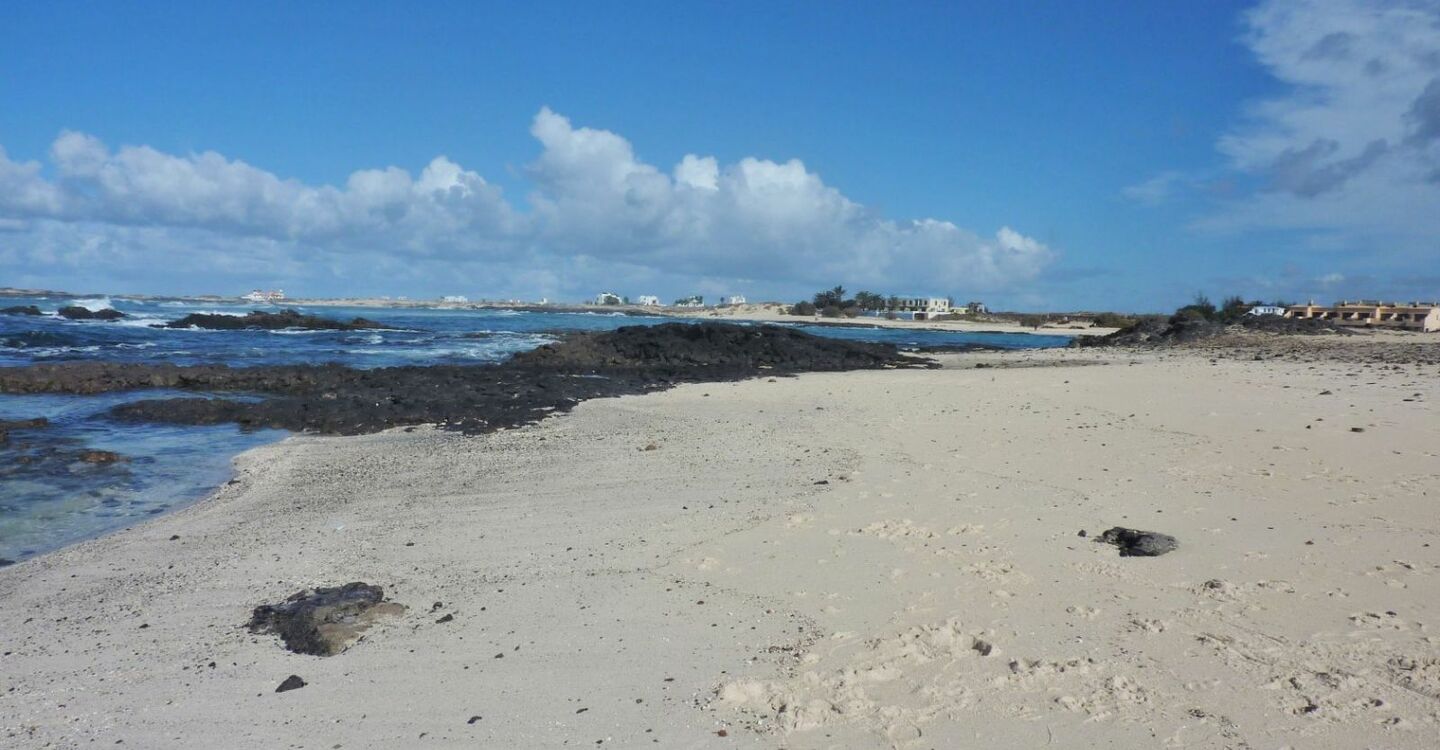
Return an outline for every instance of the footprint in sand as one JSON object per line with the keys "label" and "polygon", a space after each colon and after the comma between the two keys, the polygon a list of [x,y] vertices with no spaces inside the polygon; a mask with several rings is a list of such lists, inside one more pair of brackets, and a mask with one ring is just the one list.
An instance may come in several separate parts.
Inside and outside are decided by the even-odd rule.
{"label": "footprint in sand", "polygon": [[1409,625],[1393,611],[1379,612],[1368,611],[1351,614],[1348,618],[1353,625],[1368,630],[1383,630],[1406,631],[1411,629]]}
{"label": "footprint in sand", "polygon": [[1165,632],[1169,624],[1167,621],[1161,619],[1139,618],[1130,620],[1129,626],[1132,631],[1151,634],[1157,634]]}

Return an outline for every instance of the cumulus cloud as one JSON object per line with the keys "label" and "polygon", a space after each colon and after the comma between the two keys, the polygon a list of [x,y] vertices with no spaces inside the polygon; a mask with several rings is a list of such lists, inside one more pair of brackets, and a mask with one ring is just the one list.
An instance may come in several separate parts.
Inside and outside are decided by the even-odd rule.
{"label": "cumulus cloud", "polygon": [[1033,278],[1054,258],[1050,248],[1007,227],[987,238],[938,219],[903,221],[886,218],[848,199],[797,160],[779,162],[748,157],[724,166],[713,157],[689,154],[667,172],[642,160],[624,137],[609,131],[579,127],[546,107],[531,122],[541,153],[524,171],[533,186],[523,204],[514,204],[494,185],[441,155],[415,175],[396,167],[355,171],[342,186],[308,185],[212,152],[174,156],[143,145],[112,149],[92,135],[65,131],[53,142],[47,163],[13,161],[0,149],[0,219],[8,233],[0,266],[54,267],[56,278],[81,266],[94,269],[148,262],[183,269],[223,252],[232,268],[253,258],[276,283],[288,277],[345,292],[339,278],[369,272],[376,282],[406,278],[417,288],[455,287],[457,269],[480,277],[488,290],[559,294],[630,280],[687,289],[755,284],[779,290],[842,282],[900,291],[996,291]]}
{"label": "cumulus cloud", "polygon": [[1243,41],[1268,72],[1287,87],[1281,95],[1251,105],[1243,122],[1217,144],[1230,169],[1254,179],[1258,189],[1227,202],[1201,225],[1221,229],[1285,228],[1341,232],[1357,240],[1415,247],[1426,244],[1440,229],[1440,93],[1440,3],[1403,0],[1267,0],[1246,14]]}

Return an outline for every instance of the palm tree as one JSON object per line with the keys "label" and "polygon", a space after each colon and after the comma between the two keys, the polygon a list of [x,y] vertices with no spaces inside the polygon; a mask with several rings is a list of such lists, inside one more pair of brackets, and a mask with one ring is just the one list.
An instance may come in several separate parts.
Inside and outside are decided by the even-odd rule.
{"label": "palm tree", "polygon": [[833,306],[837,307],[841,305],[844,299],[845,290],[842,286],[838,285],[830,290],[817,293],[814,298],[814,303],[816,307],[822,309]]}

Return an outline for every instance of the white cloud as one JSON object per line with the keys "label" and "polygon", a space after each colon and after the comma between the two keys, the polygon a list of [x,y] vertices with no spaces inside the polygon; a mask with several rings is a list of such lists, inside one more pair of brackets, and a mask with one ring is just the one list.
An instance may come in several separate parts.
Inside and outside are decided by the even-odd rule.
{"label": "white cloud", "polygon": [[0,219],[7,234],[0,269],[22,267],[29,277],[64,279],[87,268],[96,278],[122,278],[125,269],[155,268],[182,283],[204,278],[208,263],[247,280],[310,284],[318,291],[380,290],[387,281],[426,290],[484,283],[489,290],[555,295],[631,281],[675,289],[761,287],[773,290],[804,289],[838,282],[893,291],[996,291],[1033,278],[1053,259],[1049,248],[1006,227],[989,239],[940,220],[894,221],[847,199],[796,159],[781,163],[749,157],[725,166],[711,156],[687,155],[668,172],[642,161],[626,139],[609,131],[579,127],[547,108],[537,114],[530,129],[542,150],[525,171],[533,186],[523,206],[514,206],[497,187],[441,155],[415,176],[397,167],[356,171],[340,186],[308,185],[211,152],[174,156],[146,146],[109,147],[92,135],[65,131],[54,141],[47,165],[13,161],[0,149]]}
{"label": "white cloud", "polygon": [[1177,191],[1188,183],[1189,179],[1184,173],[1173,170],[1167,170],[1144,181],[1124,188],[1121,192],[1122,196],[1130,200],[1147,205],[1158,205],[1165,202],[1174,196]]}
{"label": "white cloud", "polygon": [[1268,0],[1245,15],[1247,31],[1243,39],[1266,70],[1288,88],[1283,94],[1251,105],[1244,121],[1217,144],[1231,169],[1256,181],[1258,188],[1222,204],[1219,211],[1199,224],[1221,230],[1295,229],[1341,233],[1354,245],[1388,249],[1433,248],[1433,238],[1440,229],[1440,47],[1440,4],[1433,2],[1342,0],[1280,2]]}

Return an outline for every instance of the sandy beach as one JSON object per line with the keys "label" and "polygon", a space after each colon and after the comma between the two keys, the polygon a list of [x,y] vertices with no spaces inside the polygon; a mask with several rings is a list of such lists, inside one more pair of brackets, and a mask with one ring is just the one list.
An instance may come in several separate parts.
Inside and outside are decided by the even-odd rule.
{"label": "sandy beach", "polygon": [[[959,747],[1432,748],[1440,731],[1440,420],[1437,364],[1213,349],[1154,352],[1079,350],[942,355],[943,369],[826,373],[678,387],[661,393],[590,401],[537,425],[472,438],[425,427],[354,437],[294,437],[240,456],[235,480],[201,503],[132,528],[0,569],[0,745],[20,748],[171,747]],[[373,582],[408,609],[335,657],[298,656],[243,628],[253,608],[308,586]],[[1161,558],[1126,557],[1094,538],[1116,524],[1174,534],[1180,549]],[[300,690],[274,691],[292,673],[309,683]]]}

